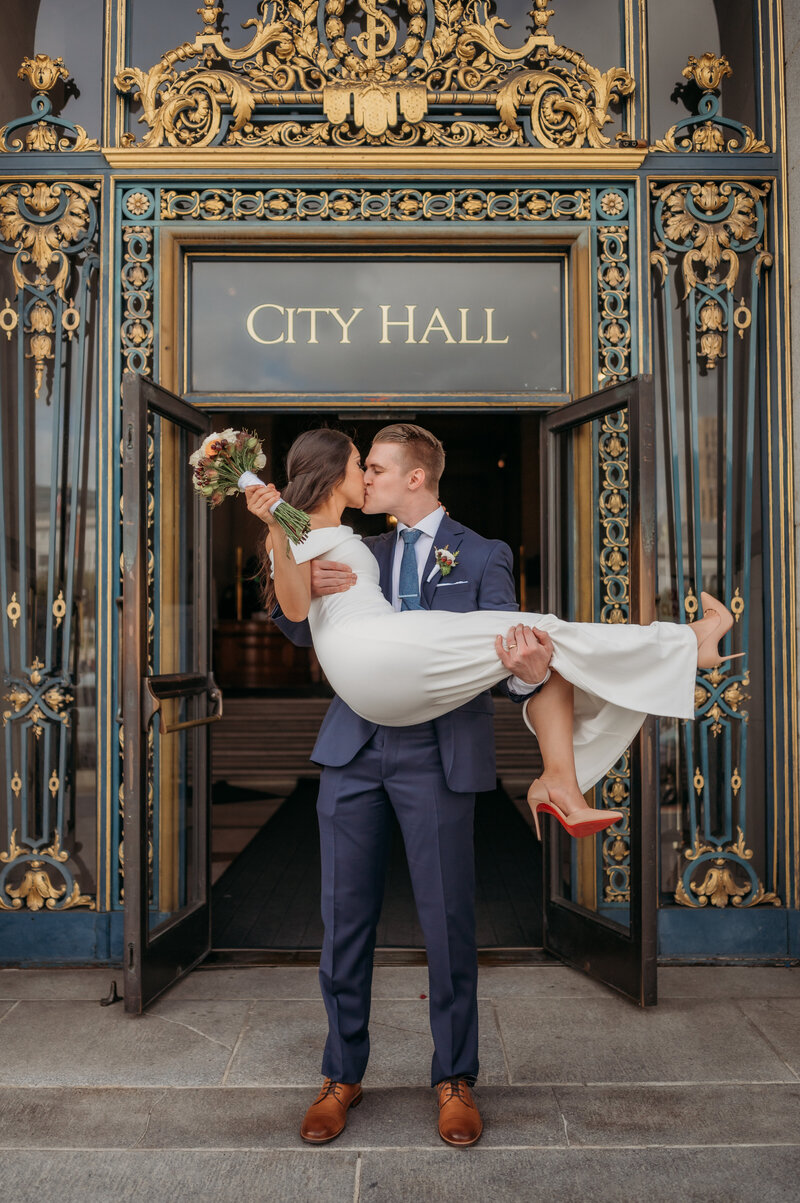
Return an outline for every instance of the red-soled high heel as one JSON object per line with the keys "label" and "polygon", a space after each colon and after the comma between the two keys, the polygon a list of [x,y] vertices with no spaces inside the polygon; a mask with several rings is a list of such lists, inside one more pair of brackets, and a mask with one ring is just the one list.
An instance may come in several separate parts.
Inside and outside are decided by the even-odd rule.
{"label": "red-soled high heel", "polygon": [[604,830],[624,817],[622,812],[615,810],[601,810],[585,807],[568,815],[550,801],[549,794],[538,778],[532,784],[528,792],[527,799],[533,815],[537,838],[541,839],[539,820],[539,812],[552,815],[572,837],[579,838],[593,835]]}

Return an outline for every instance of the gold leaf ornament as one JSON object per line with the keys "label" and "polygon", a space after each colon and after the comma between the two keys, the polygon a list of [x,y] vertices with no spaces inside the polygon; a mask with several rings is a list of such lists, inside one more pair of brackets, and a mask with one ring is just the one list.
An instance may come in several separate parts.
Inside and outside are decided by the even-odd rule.
{"label": "gold leaf ornament", "polygon": [[[0,190],[0,234],[5,242],[16,249],[12,267],[15,284],[21,289],[29,285],[39,289],[51,285],[58,296],[65,300],[64,289],[68,274],[68,263],[65,252],[70,244],[80,241],[87,232],[90,218],[89,203],[99,195],[99,188],[76,183],[40,182],[34,184],[6,184]],[[23,267],[31,261],[38,271],[33,280],[29,278]]]}
{"label": "gold leaf ornament", "polygon": [[[522,105],[532,105],[532,127],[544,146],[607,146],[610,140],[602,133],[613,100],[634,90],[634,79],[620,67],[600,72],[576,52],[559,45],[546,29],[553,13],[544,0],[535,0],[531,15],[535,29],[521,46],[508,47],[497,34],[508,25],[472,0],[406,0],[399,6],[376,0],[324,0],[324,35],[320,36],[318,0],[291,0],[260,6],[259,16],[245,23],[254,31],[248,44],[238,49],[226,44],[217,25],[218,7],[205,3],[202,13],[204,32],[163,54],[148,72],[130,65],[115,75],[115,86],[142,104],[141,122],[148,128],[139,146],[210,146],[218,136],[228,107],[233,118],[225,144],[250,146],[385,143],[392,145],[518,145],[525,139],[517,116]],[[459,106],[458,120],[424,120],[432,104]],[[491,125],[469,110],[495,101],[500,123]],[[289,105],[295,111],[291,120],[280,120],[274,109]],[[124,145],[136,144],[133,135],[123,136]],[[180,64],[196,62],[179,72]]]}

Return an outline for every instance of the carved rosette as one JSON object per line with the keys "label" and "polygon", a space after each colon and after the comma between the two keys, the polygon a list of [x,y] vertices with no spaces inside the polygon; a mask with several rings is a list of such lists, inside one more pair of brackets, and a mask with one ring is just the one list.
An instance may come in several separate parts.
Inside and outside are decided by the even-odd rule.
{"label": "carved rosette", "polygon": [[[393,6],[380,0],[321,0],[276,1],[246,23],[253,35],[240,49],[225,43],[218,29],[219,6],[203,0],[203,29],[192,41],[165,52],[152,68],[127,67],[115,76],[116,89],[142,104],[140,120],[148,129],[139,146],[308,146],[377,144],[396,145],[588,147],[601,148],[611,143],[604,129],[612,120],[611,106],[634,92],[634,78],[619,66],[601,73],[578,52],[557,43],[547,26],[554,12],[541,0],[533,0],[533,31],[522,46],[508,47],[498,34],[502,24],[480,0],[402,0]],[[124,143],[136,144],[131,133]]]}

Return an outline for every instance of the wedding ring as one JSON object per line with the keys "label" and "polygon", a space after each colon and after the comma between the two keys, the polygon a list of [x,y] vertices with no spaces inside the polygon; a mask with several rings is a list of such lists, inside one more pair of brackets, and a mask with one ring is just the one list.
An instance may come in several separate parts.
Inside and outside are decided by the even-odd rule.
{"label": "wedding ring", "polygon": [[509,650],[517,647],[516,643],[510,643],[506,645],[508,650]]}

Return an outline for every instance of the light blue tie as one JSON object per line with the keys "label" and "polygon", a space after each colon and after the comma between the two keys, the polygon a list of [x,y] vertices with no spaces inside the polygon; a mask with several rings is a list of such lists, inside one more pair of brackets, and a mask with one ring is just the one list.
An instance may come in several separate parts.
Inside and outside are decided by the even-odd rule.
{"label": "light blue tie", "polygon": [[416,554],[414,545],[422,533],[419,529],[409,528],[400,532],[405,545],[403,551],[400,568],[398,588],[398,598],[401,602],[401,610],[417,610],[422,609],[419,598],[420,594],[419,575]]}

